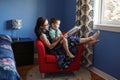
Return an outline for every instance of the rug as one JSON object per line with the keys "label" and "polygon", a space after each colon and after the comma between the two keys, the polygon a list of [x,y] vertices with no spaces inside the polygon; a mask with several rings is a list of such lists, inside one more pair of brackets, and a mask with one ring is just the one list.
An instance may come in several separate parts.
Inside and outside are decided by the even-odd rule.
{"label": "rug", "polygon": [[41,79],[38,66],[33,67],[31,70],[28,71],[27,76],[27,80],[91,80],[91,76],[90,72],[86,69],[81,67],[79,71],[74,74],[73,72],[63,73],[49,73],[45,74],[45,78],[43,79]]}

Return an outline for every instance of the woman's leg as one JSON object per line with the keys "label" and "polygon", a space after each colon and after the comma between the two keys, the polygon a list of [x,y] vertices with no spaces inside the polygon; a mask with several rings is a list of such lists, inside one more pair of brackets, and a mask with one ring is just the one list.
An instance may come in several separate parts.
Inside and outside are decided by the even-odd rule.
{"label": "woman's leg", "polygon": [[83,44],[88,42],[92,40],[90,37],[86,37],[88,38],[80,38],[80,44]]}
{"label": "woman's leg", "polygon": [[70,58],[74,58],[75,56],[69,51],[67,39],[65,38],[63,38],[61,42],[62,43],[65,50],[67,54]]}
{"label": "woman's leg", "polygon": [[100,31],[97,31],[97,32],[92,35],[92,36],[85,38],[80,38],[80,45],[82,43],[93,44],[99,41],[96,39],[99,37]]}

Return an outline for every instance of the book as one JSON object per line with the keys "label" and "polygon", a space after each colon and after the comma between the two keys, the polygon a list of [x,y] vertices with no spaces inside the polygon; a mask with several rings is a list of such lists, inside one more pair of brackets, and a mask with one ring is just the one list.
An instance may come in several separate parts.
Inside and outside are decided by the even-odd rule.
{"label": "book", "polygon": [[63,37],[68,37],[72,35],[76,32],[81,29],[81,26],[75,26],[63,35],[65,36]]}

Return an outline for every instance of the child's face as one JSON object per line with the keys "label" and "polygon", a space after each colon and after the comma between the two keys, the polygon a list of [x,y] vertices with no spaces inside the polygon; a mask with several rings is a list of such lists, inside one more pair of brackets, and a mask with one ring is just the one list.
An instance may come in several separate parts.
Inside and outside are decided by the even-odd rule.
{"label": "child's face", "polygon": [[60,21],[55,22],[57,23],[53,23],[53,26],[51,26],[55,29],[58,29],[60,26]]}

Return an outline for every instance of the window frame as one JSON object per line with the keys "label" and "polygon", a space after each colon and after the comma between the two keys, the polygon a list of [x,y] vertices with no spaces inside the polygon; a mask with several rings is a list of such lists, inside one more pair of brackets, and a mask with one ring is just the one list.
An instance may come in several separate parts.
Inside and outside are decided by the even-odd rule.
{"label": "window frame", "polygon": [[[103,19],[103,11],[102,11],[104,7],[101,5],[104,5],[103,2],[104,4],[103,0],[95,0],[94,11],[95,9],[94,16],[94,26],[95,24],[94,29],[98,29],[112,31],[113,31],[117,32],[115,31],[120,32],[120,22],[119,24],[117,23],[114,24],[113,22],[105,22]],[[97,2],[96,3],[96,1],[97,1]],[[118,28],[119,28],[119,29],[118,30]]]}

